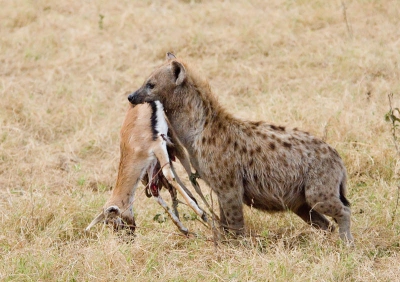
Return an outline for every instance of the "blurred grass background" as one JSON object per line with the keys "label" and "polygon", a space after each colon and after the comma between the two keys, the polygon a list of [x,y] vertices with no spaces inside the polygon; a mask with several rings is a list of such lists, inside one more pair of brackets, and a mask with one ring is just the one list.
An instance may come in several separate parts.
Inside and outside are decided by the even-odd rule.
{"label": "blurred grass background", "polygon": [[[393,93],[393,107],[400,107],[400,31],[399,27],[400,7],[397,1],[382,0],[322,1],[276,1],[54,1],[0,0],[0,183],[0,281],[323,281],[397,281],[400,274],[400,212],[396,210],[400,161],[393,143],[391,125],[383,119],[389,108],[387,94]],[[169,220],[161,224],[152,220],[162,210],[157,204],[144,196],[143,189],[139,188],[134,205],[138,226],[136,238],[132,243],[100,225],[87,235],[83,230],[105,202],[115,181],[119,157],[119,131],[127,104],[127,94],[138,88],[150,72],[164,60],[166,51],[172,51],[192,64],[207,78],[220,102],[238,118],[262,120],[306,130],[322,138],[337,149],[345,161],[349,176],[348,187],[353,214],[352,225],[356,246],[350,250],[341,245],[336,232],[328,236],[312,229],[291,213],[267,214],[246,207],[245,216],[249,236],[237,244],[223,243],[215,250],[211,232],[194,220],[186,206],[180,212],[188,215],[184,223],[200,237],[187,239],[181,236]],[[202,183],[203,190],[207,195],[211,190]]]}

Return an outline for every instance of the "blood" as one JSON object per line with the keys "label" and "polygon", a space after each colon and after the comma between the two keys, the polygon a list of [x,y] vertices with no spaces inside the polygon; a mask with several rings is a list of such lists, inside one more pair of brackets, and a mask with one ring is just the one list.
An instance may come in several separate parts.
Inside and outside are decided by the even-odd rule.
{"label": "blood", "polygon": [[154,197],[158,197],[159,193],[159,189],[157,184],[153,181],[150,186],[150,188],[151,192]]}
{"label": "blood", "polygon": [[157,163],[154,169],[153,174],[150,185],[149,184],[151,193],[154,197],[158,197],[159,196],[159,192],[162,187],[162,183],[160,181],[160,176],[162,176],[162,173],[161,168],[159,163],[157,161]]}

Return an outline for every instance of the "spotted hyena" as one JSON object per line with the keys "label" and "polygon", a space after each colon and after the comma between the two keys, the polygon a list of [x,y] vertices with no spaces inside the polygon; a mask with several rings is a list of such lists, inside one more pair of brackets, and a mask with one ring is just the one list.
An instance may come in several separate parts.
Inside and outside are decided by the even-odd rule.
{"label": "spotted hyena", "polygon": [[324,230],[333,230],[325,215],[331,216],[338,224],[340,237],[345,241],[352,242],[353,238],[350,232],[350,205],[346,197],[346,170],[342,160],[336,150],[321,140],[303,131],[278,126],[261,121],[245,121],[235,118],[220,105],[211,90],[207,81],[199,76],[183,61],[168,52],[167,60],[148,77],[140,88],[129,96],[129,101],[134,104],[159,100],[164,106],[165,112],[178,137],[188,152],[192,164],[200,176],[213,190],[218,195],[221,225],[239,234],[243,234],[244,224],[242,203],[264,211],[280,211],[291,210],[309,224]]}

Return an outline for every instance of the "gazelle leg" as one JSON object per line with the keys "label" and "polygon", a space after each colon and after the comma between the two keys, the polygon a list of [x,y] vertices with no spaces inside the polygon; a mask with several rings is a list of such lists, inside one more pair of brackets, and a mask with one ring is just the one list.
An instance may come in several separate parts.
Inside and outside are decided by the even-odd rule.
{"label": "gazelle leg", "polygon": [[162,182],[163,186],[167,188],[171,196],[172,204],[172,209],[174,213],[178,218],[179,220],[179,215],[177,207],[178,207],[177,191],[176,190],[167,180],[163,175],[160,180]]}
{"label": "gazelle leg", "polygon": [[[169,180],[166,176],[167,179],[175,189],[179,192],[186,202],[203,221],[207,222],[207,218],[206,214],[196,203],[185,191],[179,184],[173,182],[176,182],[172,176]],[[164,174],[164,169],[167,170],[169,170],[172,175],[172,172],[167,165],[163,168],[163,172]]]}
{"label": "gazelle leg", "polygon": [[154,198],[164,209],[166,211],[173,222],[183,234],[187,235],[188,233],[188,229],[181,223],[179,219],[165,202],[161,197],[160,194],[158,197],[154,197]]}
{"label": "gazelle leg", "polygon": [[166,143],[160,135],[159,138],[161,144],[154,149],[154,153],[161,165],[163,173],[167,180],[181,195],[185,201],[195,212],[198,215],[203,219],[206,223],[207,221],[206,213],[201,209],[198,206],[189,196],[181,186],[177,183],[174,175],[171,169],[170,163],[166,147]]}

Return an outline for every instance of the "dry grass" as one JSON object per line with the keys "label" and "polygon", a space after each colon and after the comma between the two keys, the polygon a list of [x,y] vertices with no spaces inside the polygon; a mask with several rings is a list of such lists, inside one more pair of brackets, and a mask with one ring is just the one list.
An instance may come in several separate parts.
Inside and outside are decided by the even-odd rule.
{"label": "dry grass", "polygon": [[[396,281],[400,275],[400,211],[393,218],[398,182],[394,167],[400,163],[395,152],[389,124],[383,120],[388,109],[387,93],[394,92],[393,107],[400,107],[400,30],[398,24],[400,8],[397,2],[388,0],[346,1],[348,28],[344,19],[342,2],[338,1],[100,1],[14,1],[0,0],[0,213],[0,280],[31,281],[293,281]],[[349,176],[349,198],[353,204],[353,232],[357,245],[352,250],[341,245],[337,233],[328,236],[317,232],[290,213],[270,215],[246,208],[246,222],[251,235],[239,242],[221,244],[216,251],[212,241],[212,234],[197,221],[188,219],[184,223],[201,236],[187,239],[179,235],[171,222],[157,223],[152,218],[162,210],[139,190],[134,204],[139,228],[134,242],[127,242],[100,225],[87,235],[82,231],[105,201],[115,181],[119,155],[118,134],[127,104],[127,93],[137,88],[154,67],[163,61],[165,52],[171,50],[190,61],[208,78],[220,101],[239,117],[255,120],[260,119],[309,130],[337,148],[345,161]],[[203,183],[204,192],[210,191]],[[189,209],[182,208],[190,217]]]}

